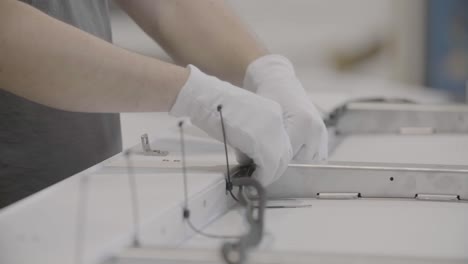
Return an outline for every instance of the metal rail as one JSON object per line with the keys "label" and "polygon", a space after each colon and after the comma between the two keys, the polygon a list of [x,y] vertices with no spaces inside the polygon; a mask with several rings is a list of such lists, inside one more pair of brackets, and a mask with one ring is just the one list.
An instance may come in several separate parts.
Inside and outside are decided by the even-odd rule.
{"label": "metal rail", "polygon": [[364,134],[373,133],[412,134],[453,133],[468,133],[468,106],[463,104],[453,105],[428,105],[405,103],[386,103],[364,102],[350,103],[336,110],[332,113],[327,121],[328,126],[335,126],[337,134]]}
{"label": "metal rail", "polygon": [[272,199],[297,198],[316,198],[327,197],[351,197],[374,198],[418,198],[424,197],[428,199],[450,201],[468,200],[468,166],[447,166],[407,164],[374,163],[332,162],[317,164],[290,164],[284,176],[267,188],[268,197]]}

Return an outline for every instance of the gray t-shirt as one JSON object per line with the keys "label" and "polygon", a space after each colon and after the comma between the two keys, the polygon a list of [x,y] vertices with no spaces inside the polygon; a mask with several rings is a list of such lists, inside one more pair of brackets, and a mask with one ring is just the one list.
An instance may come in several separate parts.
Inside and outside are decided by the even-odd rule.
{"label": "gray t-shirt", "polygon": [[[12,203],[93,165],[113,155],[121,150],[121,136],[119,114],[98,114],[76,113],[62,111],[43,106],[19,97],[0,89],[0,208]],[[25,2],[49,15],[97,36],[110,42],[112,37],[109,18],[107,1],[103,0],[30,0]]]}

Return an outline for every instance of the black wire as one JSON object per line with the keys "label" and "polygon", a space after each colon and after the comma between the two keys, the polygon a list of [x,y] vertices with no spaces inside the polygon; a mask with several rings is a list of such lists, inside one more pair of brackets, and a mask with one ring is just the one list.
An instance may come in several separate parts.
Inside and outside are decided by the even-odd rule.
{"label": "black wire", "polygon": [[129,184],[131,200],[132,211],[133,217],[133,226],[134,230],[133,245],[135,247],[140,247],[141,244],[139,238],[139,229],[140,231],[139,225],[140,221],[139,220],[139,206],[138,199],[137,186],[136,177],[134,173],[133,164],[131,159],[130,157],[131,153],[130,149],[125,152],[125,155],[127,163],[127,169]]}
{"label": "black wire", "polygon": [[238,203],[240,202],[238,198],[233,194],[232,190],[229,190],[229,192],[232,198]]}
{"label": "black wire", "polygon": [[230,173],[229,162],[227,144],[226,135],[223,117],[222,112],[222,105],[218,105],[217,109],[220,115],[221,123],[223,138],[225,153],[226,162],[227,170],[226,174],[227,174],[227,185],[229,192],[232,188],[231,178]]}
{"label": "black wire", "polygon": [[206,233],[194,226],[190,219],[190,211],[188,208],[188,185],[186,169],[185,156],[185,150],[183,125],[183,121],[179,122],[180,132],[181,149],[182,169],[183,175],[184,195],[183,218],[187,223],[190,228],[196,233],[202,236],[214,239],[238,239],[241,237],[239,236],[219,235]]}
{"label": "black wire", "polygon": [[184,192],[184,207],[187,208],[188,208],[188,182],[186,170],[186,163],[185,158],[186,160],[185,153],[184,133],[183,128],[183,121],[180,121],[179,123],[180,133],[181,149],[182,169],[183,176]]}

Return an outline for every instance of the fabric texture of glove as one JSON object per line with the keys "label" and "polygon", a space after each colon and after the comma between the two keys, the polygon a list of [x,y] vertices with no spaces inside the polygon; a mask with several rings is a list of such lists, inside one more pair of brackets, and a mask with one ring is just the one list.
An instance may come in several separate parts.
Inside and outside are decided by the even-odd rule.
{"label": "fabric texture of glove", "polygon": [[[217,107],[221,105],[226,132],[227,144],[244,154],[253,160],[257,167],[254,176],[264,185],[271,183],[283,174],[292,158],[292,150],[289,138],[286,132],[281,108],[279,104],[273,101],[237,87],[211,76],[205,74],[194,66],[190,65],[190,76],[180,92],[169,113],[174,116],[179,117],[186,116],[190,118],[192,123],[203,130],[209,135],[218,140],[223,141],[221,121]],[[246,162],[246,158],[241,158],[238,162]]]}
{"label": "fabric texture of glove", "polygon": [[298,162],[308,162],[326,159],[328,155],[328,133],[320,114],[310,100],[301,83],[296,76],[291,62],[285,57],[278,55],[266,55],[254,61],[248,66],[244,80],[244,88],[261,96],[277,102],[281,105],[287,132],[291,141],[291,145],[293,150],[293,159]]}

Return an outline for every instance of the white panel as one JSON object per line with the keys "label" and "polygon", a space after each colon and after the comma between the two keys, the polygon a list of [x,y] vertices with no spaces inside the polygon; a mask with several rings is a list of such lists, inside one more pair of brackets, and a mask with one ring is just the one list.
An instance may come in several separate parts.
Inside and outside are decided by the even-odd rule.
{"label": "white panel", "polygon": [[[268,209],[266,216],[266,234],[260,250],[284,252],[305,252],[325,254],[344,254],[368,256],[388,256],[463,259],[468,262],[468,203],[424,202],[420,201],[358,200],[333,201],[329,200],[310,200],[312,206],[307,208],[281,209]],[[204,231],[217,234],[241,232],[243,225],[243,220],[238,211],[232,211],[215,222]],[[200,236],[196,236],[183,247],[200,248],[218,248],[222,242]]]}

